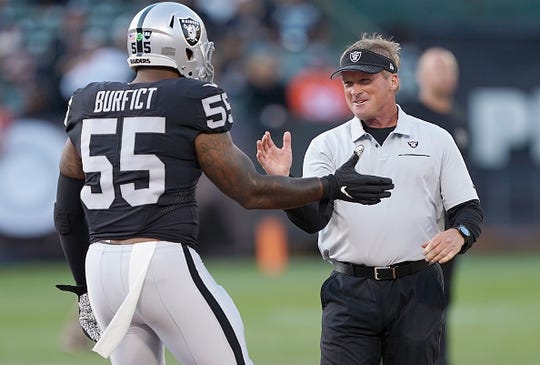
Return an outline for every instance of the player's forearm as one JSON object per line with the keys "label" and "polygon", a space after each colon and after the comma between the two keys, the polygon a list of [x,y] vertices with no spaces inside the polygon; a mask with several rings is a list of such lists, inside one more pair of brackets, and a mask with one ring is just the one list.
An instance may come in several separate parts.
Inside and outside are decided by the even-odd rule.
{"label": "player's forearm", "polygon": [[[227,175],[227,177],[220,179],[211,179],[225,194],[237,202],[246,209],[287,209],[299,207],[320,200],[323,195],[323,184],[321,179],[317,178],[302,179],[279,176],[264,176],[259,174],[254,168],[250,169],[248,174],[241,172],[234,174]],[[241,170],[246,171],[247,167]]]}
{"label": "player's forearm", "polygon": [[86,286],[85,271],[85,260],[86,254],[89,244],[89,237],[88,228],[79,198],[79,193],[85,180],[73,179],[60,174],[58,181],[57,195],[54,210],[54,221],[65,257],[68,263],[77,286]]}
{"label": "player's forearm", "polygon": [[321,179],[317,178],[302,179],[277,176],[259,176],[255,177],[253,183],[247,184],[242,188],[238,189],[236,199],[241,205],[247,209],[288,209],[300,207],[313,202],[319,201],[323,195],[323,185]]}
{"label": "player's forearm", "polygon": [[249,157],[233,144],[228,134],[220,134],[216,135],[201,135],[197,137],[196,142],[197,155],[201,168],[208,177],[221,191],[247,209],[285,209],[297,207],[319,200],[323,197],[323,181],[319,178],[297,179],[281,176],[265,176],[258,173]]}

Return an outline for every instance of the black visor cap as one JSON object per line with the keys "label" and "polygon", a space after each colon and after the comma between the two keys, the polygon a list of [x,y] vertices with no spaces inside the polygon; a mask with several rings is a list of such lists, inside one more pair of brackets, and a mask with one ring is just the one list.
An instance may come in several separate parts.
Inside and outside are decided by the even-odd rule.
{"label": "black visor cap", "polygon": [[364,49],[360,49],[358,50],[352,50],[345,54],[341,61],[340,66],[336,71],[331,74],[330,78],[334,78],[339,73],[343,71],[358,71],[373,74],[381,72],[382,70],[386,70],[392,73],[397,73],[397,68],[394,62],[389,58],[371,51]]}

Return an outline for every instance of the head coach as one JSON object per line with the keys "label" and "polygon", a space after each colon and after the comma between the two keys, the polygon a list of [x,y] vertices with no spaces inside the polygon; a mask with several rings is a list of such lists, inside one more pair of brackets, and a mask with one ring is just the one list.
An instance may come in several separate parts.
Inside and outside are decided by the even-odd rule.
{"label": "head coach", "polygon": [[[318,232],[318,246],[324,259],[333,264],[334,270],[321,287],[322,318],[321,349],[321,365],[378,365],[382,362],[386,365],[431,365],[437,361],[444,310],[444,286],[440,264],[469,249],[480,235],[483,216],[478,196],[462,156],[451,135],[438,125],[410,116],[396,104],[396,95],[399,89],[399,44],[378,34],[366,35],[343,52],[339,67],[331,76],[341,78],[346,102],[353,115],[352,119],[315,137],[306,151],[303,168],[303,177],[320,177],[332,172],[344,162],[353,148],[364,151],[355,169],[361,173],[390,177],[395,186],[390,197],[372,205],[351,204],[344,201],[323,201],[287,211],[289,218],[298,226],[308,232]],[[282,148],[277,148],[268,132],[257,142],[257,158],[268,174],[288,175],[291,164],[290,134],[286,131]],[[450,224],[446,230],[444,224],[445,212]]]}

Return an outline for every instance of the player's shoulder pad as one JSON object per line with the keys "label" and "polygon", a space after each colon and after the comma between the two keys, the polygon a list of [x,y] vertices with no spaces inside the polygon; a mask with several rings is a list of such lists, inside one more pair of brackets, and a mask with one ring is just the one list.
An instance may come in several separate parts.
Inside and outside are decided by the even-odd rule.
{"label": "player's shoulder pad", "polygon": [[81,116],[85,114],[86,110],[93,107],[93,102],[95,95],[97,91],[106,88],[106,82],[93,82],[83,87],[76,89],[72,94],[68,102],[66,115],[64,121],[65,127],[70,127],[81,118]]}
{"label": "player's shoulder pad", "polygon": [[96,91],[99,90],[107,90],[108,88],[108,84],[111,84],[111,82],[92,82],[83,87],[79,88],[73,93],[74,95],[79,94],[91,93]]}
{"label": "player's shoulder pad", "polygon": [[92,82],[83,87],[76,89],[73,93],[71,99],[74,106],[78,101],[83,103],[89,99],[93,99],[97,91],[102,90],[107,90],[111,87],[106,84],[112,84],[109,82]]}
{"label": "player's shoulder pad", "polygon": [[220,94],[224,92],[223,89],[216,84],[212,82],[206,82],[194,79],[179,79],[179,83],[185,85],[186,89],[186,96],[198,99],[217,94]]}

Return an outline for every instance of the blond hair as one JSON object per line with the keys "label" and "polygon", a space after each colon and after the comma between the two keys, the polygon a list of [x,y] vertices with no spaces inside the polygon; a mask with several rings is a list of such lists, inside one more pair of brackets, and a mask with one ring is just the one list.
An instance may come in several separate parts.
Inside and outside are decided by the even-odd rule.
{"label": "blond hair", "polygon": [[352,51],[365,49],[384,56],[390,58],[399,70],[400,64],[400,58],[399,53],[401,48],[400,44],[392,40],[391,38],[387,39],[380,34],[376,33],[369,34],[367,33],[363,33],[360,40],[357,41],[346,49],[342,54],[340,58],[341,63],[346,55],[347,54]]}

